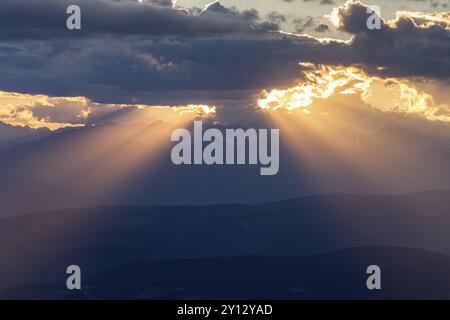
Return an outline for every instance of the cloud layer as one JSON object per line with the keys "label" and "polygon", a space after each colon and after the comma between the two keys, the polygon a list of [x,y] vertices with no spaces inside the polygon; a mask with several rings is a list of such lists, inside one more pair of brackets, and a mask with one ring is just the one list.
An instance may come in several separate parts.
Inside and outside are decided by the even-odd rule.
{"label": "cloud layer", "polygon": [[[383,20],[381,30],[369,30],[366,25],[368,16],[367,6],[357,1],[348,1],[330,14],[340,30],[352,37],[349,41],[333,39],[320,39],[305,35],[286,34],[277,31],[283,17],[273,12],[267,20],[261,19],[257,10],[240,11],[235,8],[226,8],[216,1],[201,10],[176,8],[171,2],[147,2],[103,0],[4,0],[0,13],[0,90],[6,91],[68,97],[81,96],[93,101],[106,104],[139,104],[162,105],[206,104],[219,106],[252,104],[263,89],[294,87],[305,78],[305,67],[298,62],[308,62],[321,65],[345,67],[356,66],[369,75],[383,78],[416,79],[439,81],[447,84],[450,79],[450,38],[449,17],[448,13],[430,14],[401,12],[394,21]],[[66,7],[75,3],[82,8],[82,31],[68,31],[65,26]]]}

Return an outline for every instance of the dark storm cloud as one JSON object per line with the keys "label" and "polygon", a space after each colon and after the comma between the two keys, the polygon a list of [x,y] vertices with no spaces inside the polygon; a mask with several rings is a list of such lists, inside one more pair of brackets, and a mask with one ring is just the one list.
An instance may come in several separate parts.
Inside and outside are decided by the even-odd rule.
{"label": "dark storm cloud", "polygon": [[56,34],[65,28],[65,7],[61,13],[58,8],[64,7],[65,0],[15,1],[5,0],[0,13],[0,36],[16,39],[0,44],[0,90],[47,94],[59,96],[86,96],[96,101],[115,103],[177,104],[182,103],[213,103],[217,101],[248,101],[262,89],[294,85],[302,76],[299,60],[332,65],[359,65],[370,73],[384,76],[407,77],[413,76],[448,79],[450,74],[450,51],[449,32],[442,23],[426,27],[418,18],[402,17],[393,26],[383,22],[382,30],[367,30],[367,8],[358,2],[349,2],[338,11],[341,22],[340,29],[355,36],[350,43],[330,40],[326,42],[311,37],[293,36],[263,31],[282,21],[282,17],[274,14],[272,20],[262,23],[257,12],[253,10],[242,12],[214,3],[195,16],[187,15],[174,9],[149,6],[125,1],[99,0],[83,1],[83,30],[87,35],[80,38],[67,30],[64,38]]}
{"label": "dark storm cloud", "polygon": [[390,24],[382,21],[380,30],[369,30],[366,25],[368,15],[366,6],[359,2],[348,2],[339,8],[338,13],[341,22],[339,28],[344,31],[355,35],[349,47],[350,59],[355,63],[360,63],[372,72],[376,72],[374,68],[383,66],[383,74],[387,76],[405,77],[414,76],[420,76],[443,79],[448,79],[450,75],[450,62],[448,58],[450,54],[450,33],[448,29],[448,23],[444,21],[431,23],[427,18],[405,15],[400,16],[394,23]]}
{"label": "dark storm cloud", "polygon": [[[245,32],[258,30],[260,26],[255,20],[255,13],[249,11],[241,12],[224,8],[220,4],[211,6],[199,15],[189,15],[184,11],[170,8],[166,6],[158,6],[128,1],[100,0],[3,0],[1,4],[0,17],[0,39],[43,39],[59,37],[89,36],[99,34],[121,34],[159,36],[175,35],[188,37]],[[66,29],[66,20],[68,16],[66,12],[67,7],[74,4],[80,6],[82,14],[82,30],[75,34]],[[271,24],[272,29],[276,29],[278,26]],[[266,24],[262,30],[268,29]],[[222,8],[223,12],[217,12]]]}
{"label": "dark storm cloud", "polygon": [[152,92],[160,96],[161,91],[167,91],[167,96],[172,97],[174,92],[178,92],[176,99],[182,98],[182,93],[187,98],[203,97],[207,100],[224,96],[223,92],[260,90],[262,88],[293,84],[301,75],[298,63],[300,56],[293,47],[301,48],[300,44],[313,41],[309,39],[293,40],[275,35],[271,38],[225,39],[221,38],[189,40],[185,39],[170,40],[146,40],[100,39],[44,44],[33,41],[21,44],[17,52],[9,59],[0,61],[0,67],[4,72],[0,74],[0,87],[4,90],[27,92],[44,92],[48,94],[61,96],[70,95],[86,95],[100,99],[116,98],[129,101],[132,97],[146,95],[150,97]]}

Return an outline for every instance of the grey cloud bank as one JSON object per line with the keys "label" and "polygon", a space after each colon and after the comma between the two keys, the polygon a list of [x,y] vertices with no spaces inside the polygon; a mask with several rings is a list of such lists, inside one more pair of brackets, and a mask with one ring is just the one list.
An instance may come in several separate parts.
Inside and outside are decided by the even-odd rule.
{"label": "grey cloud bank", "polygon": [[[190,14],[169,6],[142,4],[128,1],[96,0],[62,1],[50,0],[4,0],[0,13],[0,37],[4,40],[0,46],[0,90],[67,96],[82,95],[99,102],[168,104],[189,103],[213,103],[220,104],[252,100],[262,89],[291,86],[302,79],[300,61],[343,66],[358,65],[367,72],[385,77],[422,77],[448,81],[450,73],[450,33],[445,21],[431,23],[425,18],[402,16],[394,23],[383,22],[382,30],[367,30],[366,25],[366,6],[358,2],[349,1],[337,11],[341,30],[354,36],[350,43],[334,40],[322,41],[312,37],[281,34],[273,31],[277,29],[276,21],[261,21],[256,11],[248,10],[243,12],[214,3],[199,13]],[[76,2],[83,10],[83,31],[71,32],[65,28],[65,5]]]}

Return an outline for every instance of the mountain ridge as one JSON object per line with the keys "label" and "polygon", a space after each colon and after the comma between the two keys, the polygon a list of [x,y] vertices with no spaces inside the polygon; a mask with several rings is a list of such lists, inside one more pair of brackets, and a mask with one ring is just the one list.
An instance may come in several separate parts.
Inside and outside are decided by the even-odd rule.
{"label": "mountain ridge", "polygon": [[234,205],[199,206],[125,206],[96,207],[59,210],[0,219],[0,282],[3,286],[31,282],[35,274],[50,280],[68,265],[76,263],[94,271],[134,261],[252,255],[300,256],[323,253],[357,246],[382,245],[417,248],[450,255],[450,235],[447,228],[450,223],[450,198],[438,192],[425,193],[400,196],[337,196],[307,197],[298,202],[287,202],[256,206]]}

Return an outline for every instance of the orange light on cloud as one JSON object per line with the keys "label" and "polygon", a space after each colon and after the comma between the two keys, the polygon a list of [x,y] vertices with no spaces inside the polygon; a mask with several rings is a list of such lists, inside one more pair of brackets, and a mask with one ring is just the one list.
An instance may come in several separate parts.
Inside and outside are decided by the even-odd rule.
{"label": "orange light on cloud", "polygon": [[407,114],[416,114],[430,120],[436,120],[450,122],[450,107],[444,103],[437,103],[431,95],[416,88],[410,81],[393,78],[382,78],[368,75],[360,69],[355,67],[327,66],[322,65],[302,64],[309,69],[305,72],[305,80],[292,88],[265,90],[261,93],[261,98],[257,101],[259,108],[269,111],[281,109],[289,111],[300,109],[307,113],[314,112],[314,101],[327,99],[337,94],[342,95],[356,95],[361,97],[363,101],[383,111],[400,112]]}
{"label": "orange light on cloud", "polygon": [[[196,105],[192,104],[188,105],[170,106],[118,104],[103,104],[94,102],[85,97],[51,97],[44,95],[35,95],[0,91],[0,121],[15,126],[27,126],[33,128],[47,128],[54,130],[66,127],[78,127],[83,126],[90,115],[95,111],[100,111],[108,109],[136,108],[141,116],[137,118],[135,113],[130,113],[130,117],[137,121],[144,122],[148,121],[152,123],[156,119],[164,121],[171,121],[187,115],[204,116],[210,116],[215,114],[216,107],[208,105]],[[45,108],[56,116],[54,117],[38,114],[38,109]],[[125,115],[122,119],[126,119]]]}
{"label": "orange light on cloud", "polygon": [[317,99],[326,99],[336,92],[344,94],[353,94],[366,92],[371,83],[372,79],[366,76],[361,70],[351,67],[333,67],[321,65],[315,66],[311,64],[302,64],[311,70],[305,72],[305,81],[294,87],[286,89],[274,89],[270,91],[265,91],[261,94],[265,97],[258,100],[259,107],[263,109],[270,110],[285,109],[289,111],[302,108],[308,112],[308,107]]}

